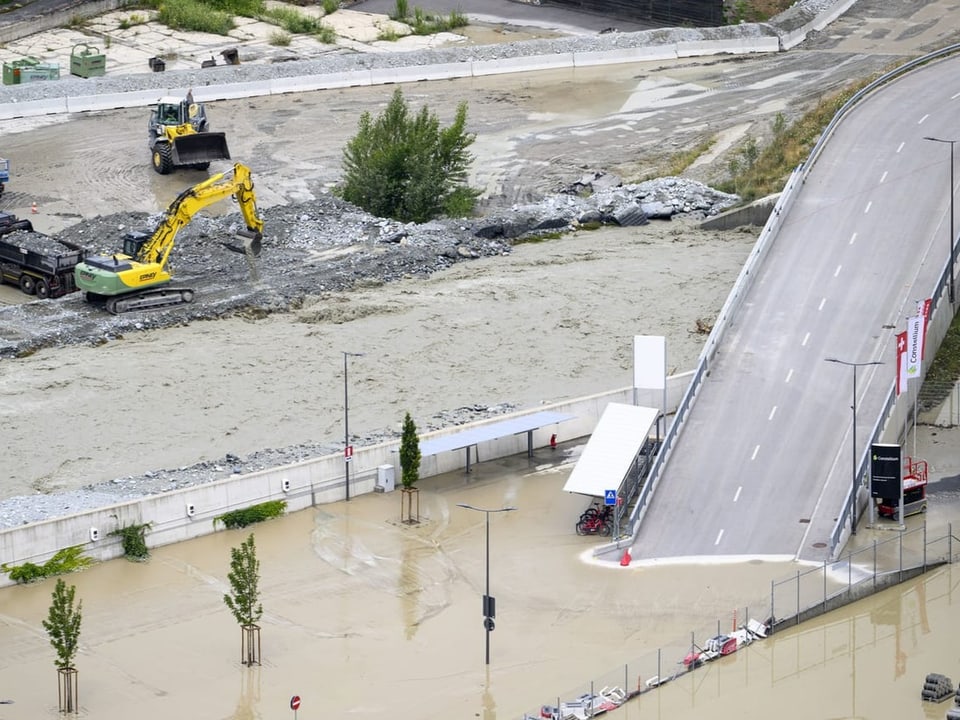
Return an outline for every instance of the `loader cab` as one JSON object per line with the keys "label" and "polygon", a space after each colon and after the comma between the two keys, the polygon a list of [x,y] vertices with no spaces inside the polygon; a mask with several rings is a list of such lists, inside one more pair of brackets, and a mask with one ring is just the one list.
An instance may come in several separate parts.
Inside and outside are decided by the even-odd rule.
{"label": "loader cab", "polygon": [[186,118],[182,115],[182,109],[179,101],[161,101],[157,106],[155,113],[156,122],[161,125],[173,126],[180,125],[186,122]]}

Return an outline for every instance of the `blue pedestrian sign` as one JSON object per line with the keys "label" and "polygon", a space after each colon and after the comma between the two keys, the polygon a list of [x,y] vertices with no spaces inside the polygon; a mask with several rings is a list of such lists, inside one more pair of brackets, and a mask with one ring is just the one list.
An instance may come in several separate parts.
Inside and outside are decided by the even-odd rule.
{"label": "blue pedestrian sign", "polygon": [[604,502],[605,506],[617,506],[617,491],[612,489],[610,490],[605,490]]}

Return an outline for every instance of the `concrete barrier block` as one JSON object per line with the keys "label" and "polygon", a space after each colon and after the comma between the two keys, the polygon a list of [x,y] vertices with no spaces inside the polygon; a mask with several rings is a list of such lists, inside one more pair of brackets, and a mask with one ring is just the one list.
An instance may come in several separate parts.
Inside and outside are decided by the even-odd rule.
{"label": "concrete barrier block", "polygon": [[546,55],[498,59],[494,60],[478,60],[471,63],[473,76],[481,76],[517,72],[524,72],[574,67],[573,53],[561,53],[554,55]]}
{"label": "concrete barrier block", "polygon": [[432,65],[370,69],[371,84],[375,85],[448,79],[469,77],[472,75],[473,69],[470,62],[463,62]]}
{"label": "concrete barrier block", "polygon": [[61,114],[69,112],[66,98],[51,98],[49,99],[6,103],[0,104],[0,119],[13,119],[25,117],[33,117],[56,114]]}
{"label": "concrete barrier block", "polygon": [[676,43],[632,48],[627,48],[596,52],[582,52],[573,54],[574,67],[585,67],[618,64],[626,64],[635,62],[672,60],[677,58]]}
{"label": "concrete barrier block", "polygon": [[280,94],[296,92],[302,92],[349,87],[359,87],[371,85],[370,70],[356,70],[337,73],[301,77],[279,78],[270,81],[270,94]]}

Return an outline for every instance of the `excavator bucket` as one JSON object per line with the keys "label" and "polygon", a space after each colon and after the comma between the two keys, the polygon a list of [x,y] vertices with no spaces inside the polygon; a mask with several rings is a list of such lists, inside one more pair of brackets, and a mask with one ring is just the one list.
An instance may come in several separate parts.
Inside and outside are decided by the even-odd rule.
{"label": "excavator bucket", "polygon": [[239,244],[229,243],[223,243],[225,248],[234,252],[252,257],[259,257],[262,249],[262,234],[251,230],[244,230],[237,233],[236,237],[240,242]]}
{"label": "excavator bucket", "polygon": [[206,163],[217,160],[226,160],[231,158],[224,133],[203,132],[201,133],[192,133],[178,136],[173,140],[172,157],[174,164],[179,166]]}

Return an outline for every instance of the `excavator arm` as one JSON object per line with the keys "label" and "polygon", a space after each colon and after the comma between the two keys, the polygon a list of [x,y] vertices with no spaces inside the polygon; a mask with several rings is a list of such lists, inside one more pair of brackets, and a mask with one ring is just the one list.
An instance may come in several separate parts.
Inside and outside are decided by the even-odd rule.
{"label": "excavator arm", "polygon": [[248,228],[243,238],[249,240],[250,250],[254,255],[258,255],[262,238],[263,222],[258,212],[249,168],[237,162],[232,170],[217,174],[205,181],[185,190],[169,205],[156,229],[134,254],[134,259],[142,264],[153,263],[165,268],[178,233],[202,209],[231,195],[235,197]]}
{"label": "excavator arm", "polygon": [[114,313],[171,306],[193,301],[193,290],[168,286],[171,276],[166,267],[178,233],[202,209],[232,195],[239,204],[247,229],[239,234],[243,241],[242,249],[225,243],[229,249],[252,256],[260,255],[263,222],[258,212],[249,168],[237,162],[232,170],[218,174],[184,191],[169,205],[157,227],[150,233],[131,233],[124,240],[124,252],[107,257],[89,257],[75,268],[76,284],[90,302],[104,303],[107,310]]}

